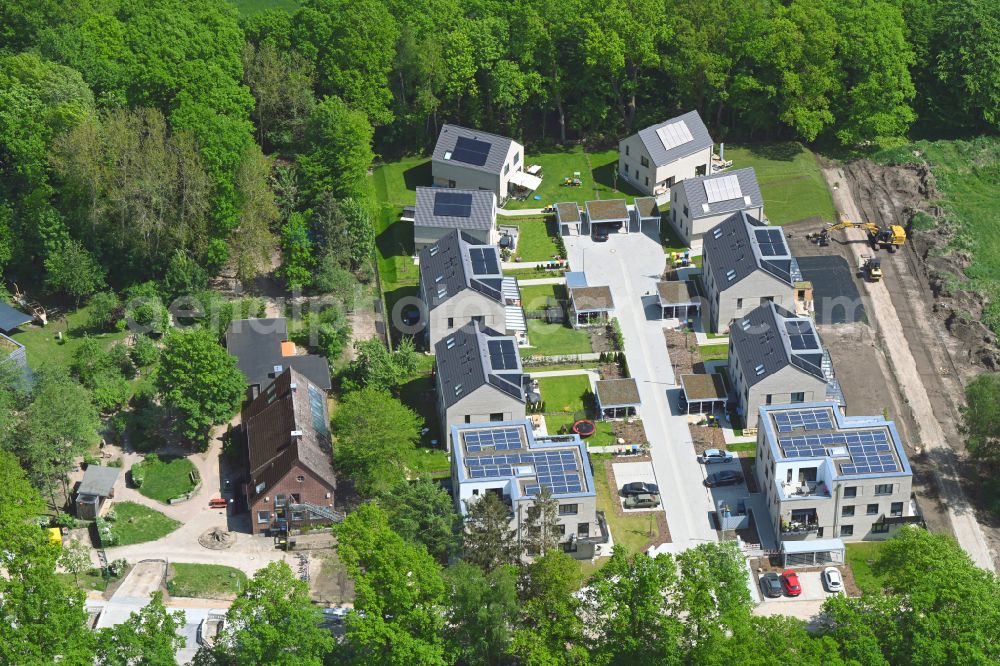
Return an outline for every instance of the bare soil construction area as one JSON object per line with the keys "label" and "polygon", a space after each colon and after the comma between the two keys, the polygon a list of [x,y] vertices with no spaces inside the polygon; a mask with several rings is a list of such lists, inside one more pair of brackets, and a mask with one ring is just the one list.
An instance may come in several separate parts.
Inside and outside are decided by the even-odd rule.
{"label": "bare soil construction area", "polygon": [[[934,297],[941,294],[931,289],[926,258],[935,256],[929,244],[912,240],[898,253],[880,252],[885,276],[882,284],[868,285],[855,276],[870,324],[844,324],[820,326],[825,346],[831,351],[836,371],[845,391],[849,413],[871,412],[885,409],[897,422],[908,447],[914,474],[914,488],[930,529],[954,533],[965,546],[984,555],[987,547],[995,563],[1000,547],[1000,527],[987,512],[977,510],[977,471],[964,454],[959,426],[964,379],[989,366],[990,340],[973,336],[962,339],[949,335],[948,321],[956,304]],[[854,220],[908,226],[916,211],[934,212],[932,176],[923,167],[886,167],[859,160],[839,169],[825,170],[839,211]],[[818,224],[802,223],[786,227],[794,256],[840,255],[854,268],[860,255],[873,253],[861,231],[834,232],[828,247],[817,247],[804,237],[820,229]]]}

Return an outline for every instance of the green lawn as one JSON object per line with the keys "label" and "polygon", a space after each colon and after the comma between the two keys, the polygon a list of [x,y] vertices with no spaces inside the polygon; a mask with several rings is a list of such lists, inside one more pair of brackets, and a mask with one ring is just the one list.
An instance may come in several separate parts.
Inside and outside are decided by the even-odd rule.
{"label": "green lawn", "polygon": [[528,311],[539,310],[555,306],[560,302],[564,302],[568,300],[568,294],[565,284],[546,284],[544,285],[529,285],[520,287],[521,295],[521,300],[523,308]]}
{"label": "green lawn", "polygon": [[616,546],[622,546],[632,553],[644,552],[649,545],[659,540],[659,531],[654,512],[629,515],[617,515],[614,505],[618,502],[617,489],[611,489],[603,465],[596,463],[594,469],[594,478],[597,509],[604,511],[607,522]]}
{"label": "green lawn", "polygon": [[[86,331],[89,307],[84,307],[62,318],[54,320],[44,327],[30,326],[19,332],[13,333],[10,337],[25,346],[30,367],[36,368],[48,363],[68,367],[76,350],[87,336],[104,341],[108,347],[126,337],[126,332],[102,333]],[[61,331],[63,340],[59,342],[56,337]]]}
{"label": "green lawn", "polygon": [[234,5],[243,16],[248,16],[272,9],[280,9],[294,12],[299,6],[299,0],[229,0],[230,3]]}
{"label": "green lawn", "polygon": [[591,353],[593,349],[588,332],[565,325],[548,323],[535,319],[531,319],[527,321],[529,342],[532,346],[528,348],[521,348],[521,356],[550,356]]}
{"label": "green lawn", "polygon": [[[600,152],[586,152],[581,145],[563,148],[552,148],[540,153],[528,151],[525,157],[527,165],[537,164],[543,167],[542,185],[524,201],[510,200],[504,208],[511,209],[538,208],[560,202],[573,202],[582,203],[588,200],[633,197],[637,194],[624,182],[619,188],[615,189],[618,156],[617,149]],[[564,186],[564,178],[574,178],[577,171],[583,185],[576,187]],[[541,200],[535,200],[533,196],[539,196]]]}
{"label": "green lawn", "polygon": [[125,501],[114,503],[113,508],[117,515],[117,519],[112,524],[112,532],[117,538],[117,545],[128,545],[156,540],[172,532],[180,526],[179,522],[157,511],[137,503]]}
{"label": "green lawn", "polygon": [[101,569],[97,568],[93,568],[87,572],[79,575],[79,581],[72,573],[57,573],[56,575],[70,585],[78,585],[79,588],[86,591],[92,590],[101,592],[105,591],[110,582],[102,576]]}
{"label": "green lawn", "polygon": [[133,466],[133,476],[138,466],[144,470],[144,479],[142,484],[139,488],[139,492],[145,496],[166,503],[171,499],[176,498],[192,490],[195,485],[191,480],[190,474],[196,469],[191,461],[183,457],[165,458],[145,460]]}
{"label": "green lawn", "polygon": [[[756,442],[748,442],[744,443],[726,444],[725,449],[731,452],[748,453],[754,455],[756,451],[757,446]],[[741,457],[747,457],[746,455]]]}
{"label": "green lawn", "polygon": [[551,269],[541,268],[537,267],[532,267],[509,269],[504,268],[503,272],[505,276],[516,276],[519,280],[540,279],[562,277],[566,273],[565,269]]}
{"label": "green lawn", "polygon": [[[515,226],[519,228],[518,243],[512,260],[528,262],[545,262],[550,261],[560,253],[555,241],[557,230],[554,216],[542,216],[540,217],[510,218],[504,217],[499,219],[499,224],[505,226]],[[505,269],[504,274],[509,274]]]}
{"label": "green lawn", "polygon": [[419,278],[419,268],[413,264],[413,224],[401,222],[399,218],[402,208],[415,202],[415,186],[430,184],[430,161],[426,158],[406,158],[400,161],[378,167],[370,180],[377,206],[376,237],[379,270],[388,302],[391,292],[401,288],[415,286]]}
{"label": "green lawn", "polygon": [[728,353],[729,347],[726,343],[721,345],[703,345],[698,348],[700,354],[703,361],[724,360],[728,359]]}
{"label": "green lawn", "polygon": [[525,365],[524,368],[527,373],[531,374],[544,372],[583,369],[596,369],[597,363],[592,361],[590,362],[564,363],[548,365]]}
{"label": "green lawn", "polygon": [[538,379],[540,393],[547,412],[566,412],[573,413],[585,410],[584,396],[591,390],[589,379],[586,375],[570,375],[557,377],[544,377]]}
{"label": "green lawn", "polygon": [[183,563],[172,563],[168,572],[167,589],[172,597],[195,597],[219,599],[232,599],[246,587],[247,576],[237,568],[222,565]]}
{"label": "green lawn", "polygon": [[[608,446],[614,444],[613,422],[609,421],[595,421],[595,433],[585,440],[589,446]],[[575,420],[574,414],[565,413],[567,414],[553,414],[545,416],[546,428],[549,433],[558,433],[564,425],[569,432]]]}
{"label": "green lawn", "polygon": [[817,216],[831,223],[837,219],[831,196],[813,153],[800,144],[793,142],[742,147],[726,145],[725,158],[733,161],[733,169],[753,167],[762,191],[765,214],[772,224],[782,225]]}
{"label": "green lawn", "polygon": [[[442,436],[436,406],[435,389],[431,374],[434,360],[431,356],[420,355],[418,367],[414,374],[400,387],[400,400],[416,412],[423,420],[428,432],[422,436],[419,444],[410,455],[406,463],[408,468],[415,474],[429,474],[436,477],[448,475],[450,467],[447,455],[442,449],[440,441]],[[432,440],[439,440],[438,448],[432,445]]]}
{"label": "green lawn", "polygon": [[856,583],[863,593],[875,593],[881,589],[881,583],[879,579],[871,570],[871,565],[878,556],[884,542],[858,542],[845,544],[846,550],[845,559],[853,571]]}

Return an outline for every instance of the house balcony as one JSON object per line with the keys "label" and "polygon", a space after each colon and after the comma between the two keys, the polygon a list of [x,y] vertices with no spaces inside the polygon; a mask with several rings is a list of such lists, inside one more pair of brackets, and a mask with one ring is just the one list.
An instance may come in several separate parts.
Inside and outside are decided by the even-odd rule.
{"label": "house balcony", "polygon": [[794,510],[782,517],[780,530],[782,538],[795,539],[803,539],[818,532],[820,528],[817,514],[815,509],[802,509],[800,510]]}
{"label": "house balcony", "polygon": [[797,483],[779,483],[779,490],[781,491],[782,499],[804,499],[827,498],[831,497],[830,490],[825,481],[805,481]]}

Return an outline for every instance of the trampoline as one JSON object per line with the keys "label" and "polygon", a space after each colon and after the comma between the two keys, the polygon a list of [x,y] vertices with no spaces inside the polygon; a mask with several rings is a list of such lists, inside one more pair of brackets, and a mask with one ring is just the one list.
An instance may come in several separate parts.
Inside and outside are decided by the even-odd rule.
{"label": "trampoline", "polygon": [[596,426],[594,422],[590,420],[580,420],[573,423],[572,431],[584,438],[588,437],[594,434],[596,430]]}

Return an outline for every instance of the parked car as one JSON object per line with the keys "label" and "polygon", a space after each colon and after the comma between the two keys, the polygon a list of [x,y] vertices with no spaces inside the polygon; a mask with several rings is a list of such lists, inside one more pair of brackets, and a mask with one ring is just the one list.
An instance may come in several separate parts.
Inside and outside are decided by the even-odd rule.
{"label": "parked car", "polygon": [[708,449],[702,453],[701,460],[704,464],[719,463],[725,463],[730,462],[734,459],[734,455],[730,452],[718,449]]}
{"label": "parked car", "polygon": [[627,497],[627,496],[643,494],[657,495],[659,494],[658,485],[644,482],[632,482],[624,485],[621,490],[622,495]]}
{"label": "parked car", "polygon": [[705,480],[705,485],[710,488],[724,486],[740,484],[743,480],[743,475],[738,472],[730,470],[723,471],[709,474]]}
{"label": "parked car", "polygon": [[648,494],[639,494],[626,497],[624,501],[624,505],[626,509],[645,508],[654,508],[660,505],[660,500],[656,495]]}
{"label": "parked car", "polygon": [[782,596],[783,592],[783,586],[779,575],[773,572],[770,572],[763,575],[760,580],[760,584],[764,595],[770,598],[777,598]]}
{"label": "parked car", "polygon": [[826,567],[822,573],[822,579],[828,591],[832,593],[838,592],[842,592],[844,587],[842,575],[838,569],[834,567]]}
{"label": "parked car", "polygon": [[592,238],[594,242],[605,242],[609,240],[609,235],[607,231],[603,230],[595,229],[592,234]]}
{"label": "parked car", "polygon": [[795,597],[801,595],[802,589],[797,574],[794,570],[784,570],[781,576],[781,580],[787,595]]}

